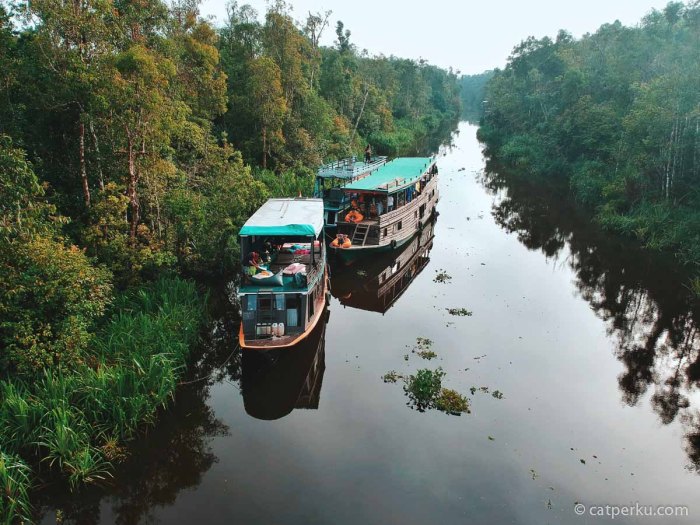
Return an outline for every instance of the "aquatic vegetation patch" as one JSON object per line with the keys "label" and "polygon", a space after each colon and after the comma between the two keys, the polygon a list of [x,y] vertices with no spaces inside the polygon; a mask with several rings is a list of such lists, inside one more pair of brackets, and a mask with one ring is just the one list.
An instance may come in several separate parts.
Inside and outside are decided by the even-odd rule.
{"label": "aquatic vegetation patch", "polygon": [[388,372],[382,376],[383,381],[386,383],[395,383],[400,379],[404,377],[400,375],[394,370],[391,370],[393,371]]}
{"label": "aquatic vegetation patch", "polygon": [[413,353],[414,353],[420,357],[427,360],[431,360],[437,357],[437,355],[434,351],[430,350],[417,350],[419,351],[414,350]]}
{"label": "aquatic vegetation patch", "polygon": [[462,413],[470,413],[469,402],[467,398],[456,391],[451,389],[442,388],[439,395],[435,401],[435,405],[437,409],[449,414],[458,415]]}
{"label": "aquatic vegetation patch", "polygon": [[432,350],[433,341],[427,338],[417,337],[415,346],[412,348],[411,352],[415,354],[424,359],[429,360],[437,358],[437,353]]}
{"label": "aquatic vegetation patch", "polygon": [[445,375],[444,371],[440,368],[435,370],[425,369],[418,370],[415,375],[411,375],[407,378],[404,386],[404,390],[407,394],[409,398],[411,406],[420,411],[435,407],[435,402],[442,389],[442,380]]}
{"label": "aquatic vegetation patch", "polygon": [[489,394],[496,399],[504,399],[504,394],[499,390],[493,390],[492,392],[488,386],[483,386],[479,387],[471,386],[470,389],[471,394],[474,395],[478,392],[486,394]]}
{"label": "aquatic vegetation patch", "polygon": [[446,309],[450,315],[457,316],[472,316],[472,311],[470,311],[465,308],[446,308]]}
{"label": "aquatic vegetation patch", "polygon": [[452,278],[445,270],[441,269],[440,270],[436,270],[436,275],[433,280],[434,282],[439,283],[445,283],[449,282]]}

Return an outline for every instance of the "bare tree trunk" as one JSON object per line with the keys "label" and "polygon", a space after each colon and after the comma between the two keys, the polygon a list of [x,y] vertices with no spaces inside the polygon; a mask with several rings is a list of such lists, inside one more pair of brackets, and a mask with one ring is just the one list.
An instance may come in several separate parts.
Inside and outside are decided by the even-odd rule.
{"label": "bare tree trunk", "polygon": [[263,169],[267,168],[266,158],[267,160],[267,149],[266,130],[266,126],[263,126],[262,132],[263,144],[263,156],[262,160],[263,164]]}
{"label": "bare tree trunk", "polygon": [[130,220],[130,238],[132,245],[135,244],[137,227],[139,220],[139,215],[140,209],[137,194],[138,177],[135,160],[136,154],[134,149],[133,138],[127,129],[127,145],[128,167],[129,179],[127,191],[127,195],[129,199],[131,215]]}
{"label": "bare tree trunk", "polygon": [[362,116],[367,99],[368,98],[369,86],[366,86],[366,88],[362,105],[352,133],[351,135],[350,142],[350,147],[352,147],[352,145],[359,123],[360,120]]}
{"label": "bare tree trunk", "polygon": [[84,198],[85,207],[89,209],[91,199],[88,179],[86,166],[85,151],[85,126],[81,119],[79,126],[79,155],[80,173]]}
{"label": "bare tree trunk", "polygon": [[92,117],[89,120],[89,128],[95,149],[98,172],[98,179],[100,190],[104,191],[105,184],[104,183],[104,179],[101,162],[101,155],[98,138],[94,128]]}

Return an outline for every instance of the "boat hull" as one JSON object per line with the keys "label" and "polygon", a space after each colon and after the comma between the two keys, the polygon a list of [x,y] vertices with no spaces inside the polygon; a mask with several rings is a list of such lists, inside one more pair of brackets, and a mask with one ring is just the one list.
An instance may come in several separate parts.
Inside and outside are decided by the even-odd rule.
{"label": "boat hull", "polygon": [[[416,231],[401,239],[395,239],[395,245],[390,243],[381,245],[362,246],[345,248],[328,246],[329,254],[345,264],[349,264],[356,260],[379,254],[390,252],[399,249],[414,238],[420,232]],[[430,219],[422,223],[424,226]]]}

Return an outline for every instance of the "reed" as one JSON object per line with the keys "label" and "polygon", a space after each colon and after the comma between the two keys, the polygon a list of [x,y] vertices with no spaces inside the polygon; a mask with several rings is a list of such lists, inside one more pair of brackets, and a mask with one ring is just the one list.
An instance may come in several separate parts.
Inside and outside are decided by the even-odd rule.
{"label": "reed", "polygon": [[16,456],[0,451],[0,487],[3,493],[0,499],[0,522],[5,525],[21,522],[29,522],[31,518],[31,510],[28,492],[31,486],[30,477],[30,468],[26,463]]}
{"label": "reed", "polygon": [[8,379],[0,382],[0,449],[8,455],[0,457],[0,480],[9,483],[18,496],[5,500],[0,509],[0,521],[12,522],[22,518],[29,509],[27,495],[32,475],[29,465],[45,465],[49,470],[65,477],[71,486],[102,481],[111,475],[111,461],[122,458],[121,444],[136,436],[143,426],[155,423],[158,408],[166,406],[172,397],[192,346],[196,341],[205,316],[205,303],[192,283],[175,278],[161,280],[135,292],[126,294],[115,301],[112,315],[95,339],[94,347],[70,370],[46,370],[31,383]]}

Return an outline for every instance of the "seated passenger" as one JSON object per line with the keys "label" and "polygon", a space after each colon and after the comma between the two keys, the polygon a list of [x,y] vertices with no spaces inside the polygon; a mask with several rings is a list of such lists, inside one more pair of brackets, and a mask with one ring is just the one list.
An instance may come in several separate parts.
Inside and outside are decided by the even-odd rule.
{"label": "seated passenger", "polygon": [[248,275],[254,275],[263,270],[262,266],[261,268],[262,261],[259,254],[256,251],[250,252],[248,259],[247,270]]}

